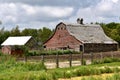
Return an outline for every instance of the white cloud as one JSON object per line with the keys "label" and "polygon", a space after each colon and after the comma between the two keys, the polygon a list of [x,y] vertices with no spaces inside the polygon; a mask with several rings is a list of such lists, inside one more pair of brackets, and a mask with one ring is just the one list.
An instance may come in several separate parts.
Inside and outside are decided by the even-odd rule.
{"label": "white cloud", "polygon": [[57,7],[53,6],[55,7],[49,6],[33,6],[25,4],[18,3],[14,4],[16,3],[4,3],[0,4],[0,20],[2,20],[4,24],[21,24],[19,23],[23,24],[26,23],[30,24],[28,23],[35,21],[33,22],[37,22],[52,21],[50,22],[58,20],[59,18],[63,18],[63,19],[67,17],[71,16],[74,10],[72,7]]}
{"label": "white cloud", "polygon": [[45,14],[50,16],[53,17],[59,17],[57,18],[69,16],[72,14],[73,10],[73,8],[69,7],[64,7],[66,8],[62,7],[41,7],[40,12],[45,13]]}
{"label": "white cloud", "polygon": [[[44,27],[42,26],[50,27],[51,29],[55,27],[59,22],[60,21],[70,22],[74,23],[76,20],[76,18],[80,17],[84,18],[84,22],[86,23],[95,22],[120,22],[119,18],[120,16],[120,0],[83,0],[50,0],[36,0],[32,1],[28,0],[1,0],[0,3],[0,21],[1,19],[4,27],[8,28],[8,26],[12,27],[12,28],[16,26],[14,25],[20,25],[20,27],[21,29],[27,27],[35,28]],[[1,28],[1,24],[0,26]]]}
{"label": "white cloud", "polygon": [[120,0],[111,0],[115,3],[116,3]]}
{"label": "white cloud", "polygon": [[83,17],[86,23],[89,22],[119,22],[120,13],[119,15],[120,11],[120,4],[119,6],[120,2],[119,0],[100,0],[102,1],[97,4],[93,6],[92,4],[90,7],[83,8],[79,8],[78,12],[77,13],[76,17]]}

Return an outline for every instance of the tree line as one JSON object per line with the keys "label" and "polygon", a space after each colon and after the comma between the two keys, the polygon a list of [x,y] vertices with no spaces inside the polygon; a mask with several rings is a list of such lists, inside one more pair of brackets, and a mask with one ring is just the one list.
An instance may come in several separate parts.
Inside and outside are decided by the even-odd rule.
{"label": "tree line", "polygon": [[[42,46],[43,43],[53,34],[54,30],[52,30],[46,27],[44,27],[41,29],[37,29],[25,28],[25,29],[21,31],[20,29],[19,31],[19,26],[17,26],[11,30],[7,31],[9,30],[6,30],[3,28],[0,29],[0,44],[10,36],[31,36],[37,41],[40,46]],[[95,24],[100,24],[102,27],[106,35],[118,42],[120,45],[120,23],[119,23],[112,22],[107,24],[103,23],[97,23]]]}
{"label": "tree line", "polygon": [[0,29],[0,44],[4,42],[9,36],[32,36],[36,42],[37,42],[39,46],[43,46],[42,45],[52,34],[53,32],[54,31],[46,27],[44,27],[41,29],[35,29],[27,28],[23,30],[21,30],[20,31],[19,26],[17,26],[11,30],[8,30],[10,31],[3,29],[5,28]]}
{"label": "tree line", "polygon": [[102,27],[106,35],[118,42],[120,45],[120,23],[118,23],[112,22],[107,24],[103,23],[100,23],[100,24]]}

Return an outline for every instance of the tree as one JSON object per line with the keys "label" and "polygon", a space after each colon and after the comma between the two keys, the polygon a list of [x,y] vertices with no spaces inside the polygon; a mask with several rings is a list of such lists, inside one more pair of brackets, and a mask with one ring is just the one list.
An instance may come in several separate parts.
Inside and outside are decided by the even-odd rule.
{"label": "tree", "polygon": [[0,44],[4,42],[2,41],[4,41],[10,36],[10,32],[9,31],[5,31],[4,28],[4,26],[0,31]]}
{"label": "tree", "polygon": [[20,36],[21,35],[18,24],[15,29],[14,27],[11,31],[11,36]]}
{"label": "tree", "polygon": [[49,37],[50,39],[50,37],[52,34],[53,33],[52,30],[48,29],[50,28],[43,27],[43,29],[39,29],[39,34],[40,40],[43,44]]}
{"label": "tree", "polygon": [[111,22],[113,23],[103,24],[105,23],[100,24],[102,27],[107,36],[108,36],[116,41],[120,44],[120,24],[118,23],[117,23]]}

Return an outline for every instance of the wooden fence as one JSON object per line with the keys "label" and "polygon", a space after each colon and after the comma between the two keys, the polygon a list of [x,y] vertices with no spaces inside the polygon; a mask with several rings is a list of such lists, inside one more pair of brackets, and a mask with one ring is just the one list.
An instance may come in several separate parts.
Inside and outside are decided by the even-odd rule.
{"label": "wooden fence", "polygon": [[[27,61],[42,61],[43,63],[47,63],[52,64],[53,62],[56,68],[57,68],[61,66],[60,63],[61,62],[68,62],[66,63],[70,66],[69,67],[75,66],[73,65],[74,61],[78,61],[79,65],[82,65],[83,60],[88,61],[87,65],[88,64],[90,64],[93,60],[97,60],[101,59],[102,61],[102,59],[107,57],[108,58],[120,58],[120,51],[116,51],[114,52],[107,52],[95,53],[91,53],[85,54],[84,52],[82,56],[82,54],[73,54],[69,53],[71,54],[57,55],[59,54],[53,55],[48,55],[34,56],[29,56],[27,57]],[[18,58],[18,60],[25,60],[23,57],[22,58]],[[63,64],[61,65],[63,65],[67,64],[65,63]]]}

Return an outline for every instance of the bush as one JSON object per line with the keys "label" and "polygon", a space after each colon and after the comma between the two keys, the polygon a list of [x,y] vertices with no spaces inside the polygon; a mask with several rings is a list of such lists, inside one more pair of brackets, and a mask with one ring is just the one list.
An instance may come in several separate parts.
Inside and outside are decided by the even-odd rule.
{"label": "bush", "polygon": [[91,73],[91,68],[86,67],[82,67],[77,69],[76,69],[72,72],[75,74],[77,75],[75,76],[81,76],[90,75]]}
{"label": "bush", "polygon": [[72,73],[69,69],[68,71],[64,72],[64,78],[71,78],[72,77]]}
{"label": "bush", "polygon": [[93,60],[92,64],[103,64],[104,63],[103,60]]}
{"label": "bush", "polygon": [[115,62],[119,62],[120,60],[119,58],[105,58],[101,60],[95,60],[91,63],[93,64],[97,64],[110,63]]}
{"label": "bush", "polygon": [[113,68],[108,67],[104,67],[105,69],[105,73],[110,73],[115,72],[111,69]]}
{"label": "bush", "polygon": [[45,65],[41,62],[37,63],[32,63],[28,62],[26,63],[21,63],[20,66],[22,64],[23,68],[24,68],[29,71],[33,71],[46,70],[46,69]]}
{"label": "bush", "polygon": [[113,62],[112,58],[105,58],[104,60],[103,58],[103,63],[109,63]]}

